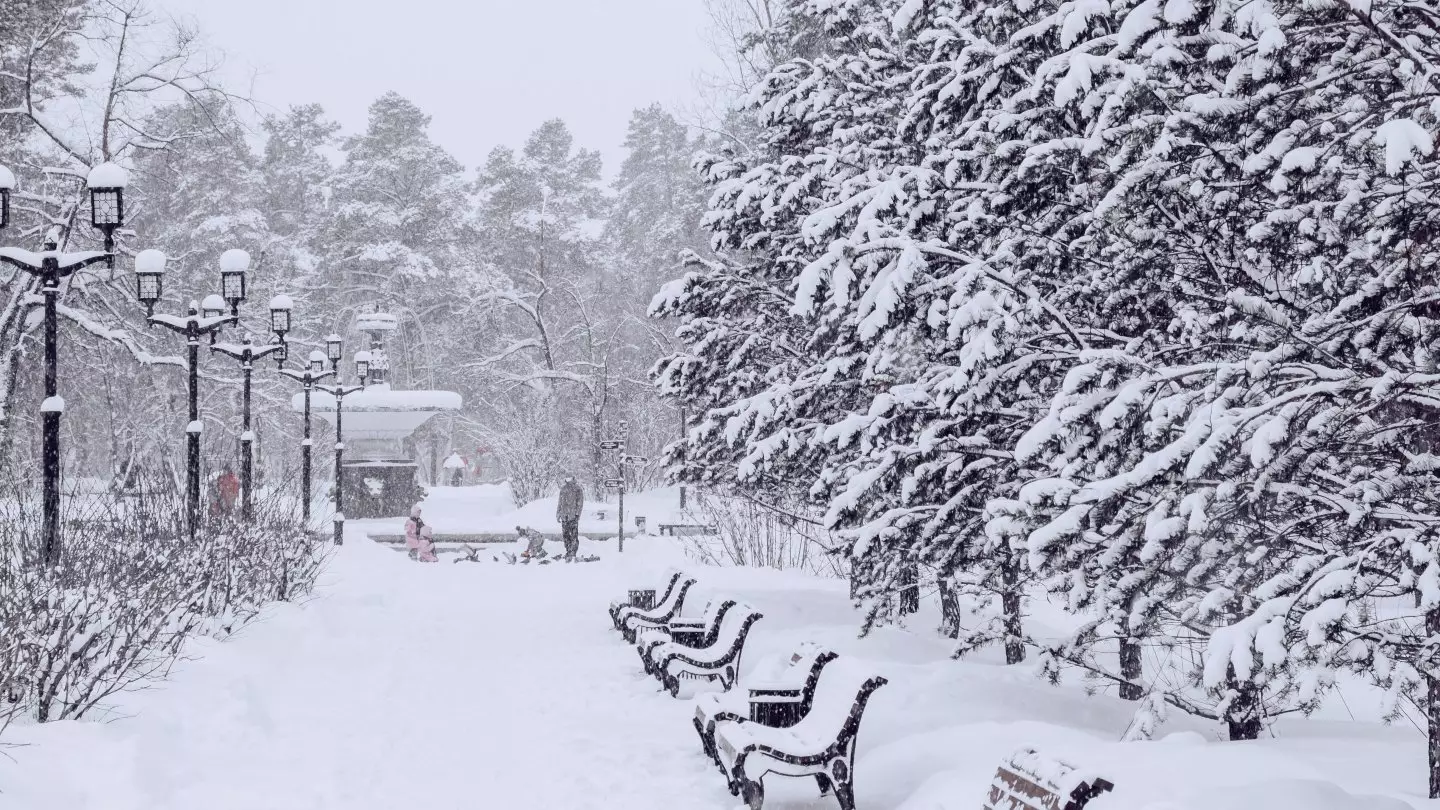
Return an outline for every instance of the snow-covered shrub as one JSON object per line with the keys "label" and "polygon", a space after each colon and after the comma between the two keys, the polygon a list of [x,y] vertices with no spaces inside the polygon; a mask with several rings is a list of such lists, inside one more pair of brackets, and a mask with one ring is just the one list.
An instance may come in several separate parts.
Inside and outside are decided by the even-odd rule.
{"label": "snow-covered shrub", "polygon": [[327,544],[304,537],[290,513],[262,501],[252,522],[229,516],[209,516],[192,541],[184,524],[185,504],[167,496],[141,501],[100,496],[71,504],[65,516],[61,565],[53,570],[40,566],[31,550],[38,533],[38,513],[22,497],[9,500],[6,520],[0,522],[0,543],[17,550],[0,569],[0,662],[4,662],[8,705],[40,721],[80,718],[102,706],[107,697],[164,676],[192,634],[225,637],[256,616],[268,602],[298,599],[310,591],[323,563]]}
{"label": "snow-covered shrub", "polygon": [[838,543],[801,504],[773,505],[761,503],[749,498],[704,493],[696,496],[691,508],[700,523],[717,527],[716,536],[686,537],[686,550],[691,557],[708,564],[797,569],[824,576],[845,576],[847,569],[844,556],[836,553]]}

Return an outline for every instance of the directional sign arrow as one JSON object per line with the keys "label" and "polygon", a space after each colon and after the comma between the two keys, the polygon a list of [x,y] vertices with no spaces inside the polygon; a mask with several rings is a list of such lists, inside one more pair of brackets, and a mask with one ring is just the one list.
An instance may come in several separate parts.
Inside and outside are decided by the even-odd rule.
{"label": "directional sign arrow", "polygon": [[619,450],[622,446],[622,442],[618,440],[606,440],[600,442],[599,446],[601,450]]}
{"label": "directional sign arrow", "polygon": [[619,488],[623,485],[623,481],[620,479],[604,479],[604,486],[608,488]]}
{"label": "directional sign arrow", "polygon": [[643,456],[626,455],[623,459],[623,463],[637,463],[641,464],[648,463],[648,458]]}

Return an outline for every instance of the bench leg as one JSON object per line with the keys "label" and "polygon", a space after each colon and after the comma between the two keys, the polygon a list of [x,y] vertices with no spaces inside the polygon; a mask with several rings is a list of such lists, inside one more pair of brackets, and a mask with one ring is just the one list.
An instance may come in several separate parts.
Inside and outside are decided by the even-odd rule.
{"label": "bench leg", "polygon": [[822,773],[814,775],[816,780],[822,797],[829,796],[832,790],[832,785],[830,780],[827,775]]}
{"label": "bench leg", "polygon": [[764,799],[764,790],[761,781],[751,781],[747,779],[742,785],[742,798],[746,803],[749,810],[762,810]]}
{"label": "bench leg", "polygon": [[836,784],[834,788],[835,796],[840,806],[841,810],[855,810],[856,806],[852,786],[848,779]]}

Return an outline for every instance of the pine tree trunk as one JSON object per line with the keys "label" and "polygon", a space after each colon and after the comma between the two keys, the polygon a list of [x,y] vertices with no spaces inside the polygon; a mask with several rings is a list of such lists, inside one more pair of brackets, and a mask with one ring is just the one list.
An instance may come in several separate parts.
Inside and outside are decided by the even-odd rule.
{"label": "pine tree trunk", "polygon": [[1140,682],[1143,675],[1141,653],[1141,646],[1138,639],[1129,636],[1120,638],[1119,660],[1121,677],[1127,681],[1120,685],[1119,695],[1123,700],[1139,701],[1145,695]]}
{"label": "pine tree trunk", "polygon": [[957,590],[949,573],[942,573],[937,579],[941,610],[941,633],[952,639],[958,637],[960,626],[960,605]]}
{"label": "pine tree trunk", "polygon": [[1227,666],[1227,687],[1235,694],[1224,715],[1230,741],[1258,739],[1262,730],[1260,711],[1260,698],[1258,690],[1254,684],[1248,681],[1241,683],[1233,666]]}
{"label": "pine tree trunk", "polygon": [[[1427,723],[1429,779],[1429,797],[1433,799],[1440,798],[1440,675],[1432,669],[1426,674],[1427,686]],[[1440,634],[1440,608],[1433,608],[1426,613],[1426,628],[1428,636],[1433,638]]]}
{"label": "pine tree trunk", "polygon": [[1005,632],[1005,651],[1007,664],[1017,664],[1025,661],[1025,651],[1022,639],[1021,592],[1019,583],[1020,577],[1020,560],[1018,554],[1012,551],[1007,556],[1001,567],[1001,601],[1003,624]]}
{"label": "pine tree trunk", "polygon": [[900,573],[899,611],[900,615],[910,615],[919,611],[919,580],[918,565],[912,560],[903,561]]}
{"label": "pine tree trunk", "polygon": [[[603,499],[606,493],[603,484],[603,467],[604,459],[599,444],[602,440],[603,425],[601,412],[592,411],[591,428],[591,469],[590,474],[593,496],[597,500]],[[623,448],[621,452],[628,452],[628,448]]]}

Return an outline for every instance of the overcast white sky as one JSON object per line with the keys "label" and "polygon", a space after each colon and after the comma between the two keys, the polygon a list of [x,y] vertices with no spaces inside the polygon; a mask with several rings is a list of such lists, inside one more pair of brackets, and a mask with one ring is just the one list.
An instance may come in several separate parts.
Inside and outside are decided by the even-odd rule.
{"label": "overcast white sky", "polygon": [[389,89],[408,97],[433,117],[431,136],[472,170],[481,164],[492,147],[501,144],[517,146],[546,118],[563,117],[581,145],[603,151],[607,176],[615,171],[630,110],[650,103],[685,104],[697,96],[695,77],[716,64],[703,35],[707,20],[702,0],[159,0],[172,14],[197,21],[209,41],[225,51],[232,81],[254,81],[255,98],[281,109],[291,104],[318,102],[350,132],[363,128],[369,103]]}

